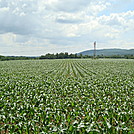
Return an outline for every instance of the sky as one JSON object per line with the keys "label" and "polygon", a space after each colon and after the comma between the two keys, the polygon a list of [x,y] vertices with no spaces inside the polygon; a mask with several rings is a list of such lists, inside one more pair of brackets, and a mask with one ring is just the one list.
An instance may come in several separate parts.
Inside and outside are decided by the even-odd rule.
{"label": "sky", "polygon": [[97,43],[97,49],[119,48],[124,49],[134,49],[134,0],[0,0],[0,55],[29,56],[36,56],[43,55],[47,53],[58,53],[62,52],[75,53],[87,50],[93,49],[93,44],[95,40]]}

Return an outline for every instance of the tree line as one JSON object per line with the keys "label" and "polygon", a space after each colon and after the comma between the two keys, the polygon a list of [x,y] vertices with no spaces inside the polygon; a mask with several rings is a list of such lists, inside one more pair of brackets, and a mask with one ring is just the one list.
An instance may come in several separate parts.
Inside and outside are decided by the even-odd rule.
{"label": "tree line", "polygon": [[113,55],[109,56],[101,55],[97,55],[96,57],[87,55],[77,54],[71,54],[73,53],[69,54],[66,52],[65,53],[61,53],[51,54],[49,53],[45,55],[40,56],[39,59],[63,59],[78,58],[96,58],[94,59],[103,58],[114,58],[129,59],[134,59],[134,55]]}
{"label": "tree line", "polygon": [[66,52],[64,53],[59,53],[53,54],[47,53],[49,54],[42,55],[38,57],[18,56],[1,56],[0,54],[0,61],[11,60],[31,60],[46,59],[73,59],[71,58],[75,59],[86,58],[90,58],[94,59],[95,57],[95,59],[102,58],[113,58],[118,59],[116,58],[121,59],[134,59],[134,55],[114,55],[110,56],[100,55],[95,56],[97,57],[87,55],[77,54],[69,54]]}
{"label": "tree line", "polygon": [[73,53],[69,54],[66,52],[64,53],[60,52],[62,53],[51,54],[49,53],[45,55],[40,56],[39,59],[64,59],[77,58],[92,58],[92,56],[87,56],[89,55],[84,56],[81,54],[71,54]]}
{"label": "tree line", "polygon": [[0,55],[0,61],[11,60],[25,60],[38,59],[36,57],[32,57],[20,56],[4,56]]}

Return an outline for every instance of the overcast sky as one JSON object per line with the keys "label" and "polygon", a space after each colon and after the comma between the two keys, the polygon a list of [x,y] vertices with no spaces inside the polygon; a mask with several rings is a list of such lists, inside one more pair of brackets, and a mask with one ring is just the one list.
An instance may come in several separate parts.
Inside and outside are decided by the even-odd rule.
{"label": "overcast sky", "polygon": [[19,55],[36,56],[48,53],[67,52],[71,53],[75,53],[93,48],[93,42],[97,41],[97,49],[108,48],[125,48],[129,49],[134,48],[134,0],[0,0],[0,55]]}

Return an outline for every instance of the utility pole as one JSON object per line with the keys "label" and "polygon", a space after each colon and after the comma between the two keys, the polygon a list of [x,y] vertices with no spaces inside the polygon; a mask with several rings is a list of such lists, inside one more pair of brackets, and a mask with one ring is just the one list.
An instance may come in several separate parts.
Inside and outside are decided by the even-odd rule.
{"label": "utility pole", "polygon": [[94,43],[94,60],[96,57],[96,40]]}

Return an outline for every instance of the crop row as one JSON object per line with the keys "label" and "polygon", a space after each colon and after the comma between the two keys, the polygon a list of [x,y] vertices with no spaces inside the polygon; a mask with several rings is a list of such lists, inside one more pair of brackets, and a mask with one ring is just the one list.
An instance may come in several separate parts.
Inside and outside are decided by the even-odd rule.
{"label": "crop row", "polygon": [[134,115],[133,110],[134,68],[134,60],[85,60],[42,60],[20,61],[4,61],[0,62],[0,124],[0,129],[1,133],[23,133],[21,134],[30,133],[56,133],[68,133],[75,134],[79,133],[83,134],[90,133],[104,133],[108,134],[115,133],[126,133],[130,134],[133,133],[133,120]]}

